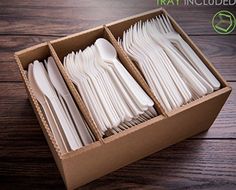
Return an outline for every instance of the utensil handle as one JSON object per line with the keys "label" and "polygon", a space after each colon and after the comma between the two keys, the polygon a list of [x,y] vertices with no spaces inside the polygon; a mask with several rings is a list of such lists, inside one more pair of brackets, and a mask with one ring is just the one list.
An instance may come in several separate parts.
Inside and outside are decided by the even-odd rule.
{"label": "utensil handle", "polygon": [[135,114],[135,116],[144,113],[138,109],[137,110],[137,106],[134,103],[132,99],[128,93],[124,86],[117,75],[117,72],[115,68],[114,70],[114,65],[112,64],[107,67],[107,70],[114,82],[117,93],[118,93],[124,98],[121,98],[121,102],[122,101],[120,104],[122,107],[125,114],[125,119],[126,121],[130,121],[133,117]]}
{"label": "utensil handle", "polygon": [[45,113],[47,119],[49,124],[49,126],[58,145],[62,154],[66,153],[67,151],[68,153],[68,150],[65,142],[64,142],[62,134],[60,133],[59,126],[58,126],[56,121],[50,108],[50,106],[47,101],[45,97],[45,102],[42,104],[41,104]]}
{"label": "utensil handle", "polygon": [[119,74],[121,79],[123,79],[124,84],[129,88],[131,93],[132,93],[133,98],[135,98],[137,102],[143,106],[143,108],[147,108],[153,106],[154,104],[152,100],[150,98],[139,85],[130,74],[124,67],[117,59],[113,59],[114,66],[115,66]]}
{"label": "utensil handle", "polygon": [[187,68],[191,71],[194,76],[202,83],[207,90],[208,93],[210,93],[214,91],[213,87],[205,80],[201,74],[202,73],[197,72],[193,66],[192,67],[191,62],[189,65],[189,62],[188,62],[181,56],[180,55],[177,51],[176,53],[176,49],[175,51],[176,55],[181,59],[183,63],[186,67]]}
{"label": "utensil handle", "polygon": [[88,91],[85,89],[89,86],[86,87],[86,82],[88,81],[84,82],[82,81],[84,80],[79,81],[73,80],[73,82],[77,87],[77,88],[79,91],[89,111],[92,115],[94,118],[94,120],[97,125],[99,129],[99,133],[100,131],[101,135],[104,135],[104,133],[107,129],[104,123],[98,115],[96,109],[90,109],[93,107],[92,104],[92,100],[90,99]]}
{"label": "utensil handle", "polygon": [[73,99],[69,93],[68,95],[64,96],[64,99],[68,107],[71,114],[72,118],[75,123],[77,129],[83,142],[85,145],[88,144],[92,143],[93,141],[89,133],[83,120],[81,116],[81,114],[75,104]]}
{"label": "utensil handle", "polygon": [[207,90],[199,80],[197,76],[196,78],[196,74],[197,74],[201,77],[188,63],[184,63],[186,62],[179,54],[176,50],[176,49],[168,47],[168,48],[164,49],[168,52],[168,54],[172,60],[172,62],[180,73],[190,82],[190,84],[193,88],[200,96],[205,96],[203,95],[207,94]]}
{"label": "utensil handle", "polygon": [[63,109],[63,108],[60,103],[59,100],[55,99],[56,98],[51,98],[50,101],[53,107],[56,114],[61,125],[65,135],[67,139],[71,149],[74,150],[75,150],[81,147],[77,142],[75,139],[75,137],[71,131],[69,127],[70,127],[70,125],[67,119],[66,120],[66,115],[62,113]]}
{"label": "utensil handle", "polygon": [[198,70],[198,72],[202,74],[207,81],[212,85],[215,90],[219,89],[220,85],[220,83],[216,78],[210,71],[198,56],[188,44],[181,38],[180,39],[182,40],[179,40],[181,46],[184,54],[185,54],[185,56],[189,58],[194,67]]}

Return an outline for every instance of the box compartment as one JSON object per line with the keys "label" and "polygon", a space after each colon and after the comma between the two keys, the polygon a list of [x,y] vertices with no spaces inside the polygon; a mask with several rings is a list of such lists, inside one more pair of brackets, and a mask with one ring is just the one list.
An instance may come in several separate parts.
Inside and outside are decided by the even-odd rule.
{"label": "box compartment", "polygon": [[[140,70],[136,65],[129,57],[128,55],[118,43],[118,38],[122,39],[124,31],[128,30],[131,26],[140,21],[143,22],[156,17],[162,14],[163,14],[168,17],[174,28],[189,45],[199,57],[207,67],[214,75],[219,81],[221,84],[221,89],[229,85],[227,83],[220,74],[214,67],[201,51],[193,42],[190,38],[177,23],[167,12],[165,9],[160,8],[155,10],[149,11],[144,14],[140,14],[127,18],[117,21],[111,23],[106,25],[106,29],[111,36],[111,38],[113,42],[117,49],[120,49],[125,55],[130,63],[130,65],[132,65],[137,68],[137,69],[143,77],[144,76]],[[185,105],[166,113],[168,117],[169,116],[172,115],[172,112],[175,112],[179,110],[177,109],[181,109],[187,105]]]}
{"label": "box compartment", "polygon": [[[61,72],[64,77],[69,79],[69,86],[73,85],[72,81],[69,78],[69,76],[65,69],[63,65],[63,60],[65,56],[73,51],[76,51],[83,50],[88,46],[90,46],[95,43],[95,41],[99,38],[104,38],[112,43],[117,52],[118,57],[121,62],[123,65],[136,80],[143,89],[151,98],[154,102],[154,106],[156,110],[159,114],[164,114],[165,116],[165,112],[160,104],[141,75],[138,71],[136,67],[133,66],[129,61],[120,48],[117,48],[116,41],[114,41],[113,37],[105,27],[106,26],[102,26],[96,28],[72,35],[52,41],[49,44],[50,49],[53,56]],[[74,85],[74,90],[78,92],[79,93]],[[73,95],[77,96],[76,94]]]}

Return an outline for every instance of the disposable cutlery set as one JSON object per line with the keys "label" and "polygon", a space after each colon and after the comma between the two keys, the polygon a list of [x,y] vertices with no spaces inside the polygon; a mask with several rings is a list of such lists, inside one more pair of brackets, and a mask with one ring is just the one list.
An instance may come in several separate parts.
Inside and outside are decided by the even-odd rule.
{"label": "disposable cutlery set", "polygon": [[82,51],[77,52],[73,52],[64,57],[64,66],[74,84],[77,86],[78,90],[82,97],[92,116],[102,135],[106,134],[107,130],[109,132],[116,133],[143,122],[156,116],[157,114],[153,107],[154,103],[150,98],[123,66],[117,58],[116,50],[106,39],[101,38],[96,40],[95,44]]}
{"label": "disposable cutlery set", "polygon": [[33,108],[64,181],[67,189],[75,189],[109,173],[134,161],[142,158],[201,132],[208,130],[216,118],[230,94],[232,89],[196,45],[169,15],[165,9],[161,8],[136,15],[84,31],[30,47],[15,53],[15,58]]}
{"label": "disposable cutlery set", "polygon": [[33,64],[29,64],[28,69],[28,77],[31,87],[33,91],[34,95],[42,107],[49,124],[49,126],[56,141],[62,153],[68,152],[71,150],[75,150],[94,141],[93,135],[88,127],[86,123],[83,119],[61,75],[52,57],[49,57],[47,61],[45,61],[45,66],[43,63],[36,60]]}
{"label": "disposable cutlery set", "polygon": [[170,111],[198,98],[210,93],[220,88],[220,83],[205,65],[194,51],[174,29],[168,17],[162,15],[143,23],[139,22],[130,27],[127,31],[124,31],[122,40],[118,39],[119,43],[127,53],[135,62],[143,74],[154,94],[166,110]]}
{"label": "disposable cutlery set", "polygon": [[[141,21],[135,24],[123,33],[123,39],[118,39],[119,43],[136,64],[143,74],[152,91],[166,111],[170,111],[203,96],[204,96],[220,88],[220,83],[205,65],[194,51],[174,29],[168,17],[162,15],[142,23]],[[98,38],[94,44],[84,49],[77,52],[72,52],[64,57],[63,65],[71,80],[75,85],[90,113],[101,135],[115,134],[155,117],[157,113],[154,108],[154,102],[138,84],[118,59],[116,50],[109,41],[103,38]],[[49,124],[50,129],[62,153],[78,149],[83,146],[92,143],[95,139],[87,124],[84,120],[73,99],[61,75],[53,58],[49,56],[48,60],[43,63],[36,60],[28,66],[28,78],[35,97],[41,105]]]}

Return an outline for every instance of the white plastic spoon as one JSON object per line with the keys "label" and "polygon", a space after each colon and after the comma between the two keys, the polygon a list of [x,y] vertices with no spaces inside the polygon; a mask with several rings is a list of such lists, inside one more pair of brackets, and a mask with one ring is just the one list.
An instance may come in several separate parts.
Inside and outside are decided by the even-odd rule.
{"label": "white plastic spoon", "polygon": [[121,77],[121,78],[126,79],[122,82],[125,82],[130,81],[127,83],[126,84],[133,96],[133,98],[135,98],[138,104],[143,107],[150,107],[154,105],[154,103],[150,98],[143,90],[128,72],[124,67],[118,60],[117,58],[117,54],[115,48],[106,40],[102,38],[96,40],[95,44],[98,48],[100,54],[103,60],[109,62],[113,63],[119,73]]}

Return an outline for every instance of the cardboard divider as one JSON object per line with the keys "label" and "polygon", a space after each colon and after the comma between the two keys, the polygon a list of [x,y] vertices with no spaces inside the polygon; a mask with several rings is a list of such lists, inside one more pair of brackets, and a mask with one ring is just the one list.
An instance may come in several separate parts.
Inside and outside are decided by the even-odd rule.
{"label": "cardboard divider", "polygon": [[[144,90],[151,98],[154,102],[154,106],[158,114],[166,114],[161,107],[159,102],[158,102],[143,78],[139,74],[136,70],[136,68],[132,66],[128,60],[122,52],[120,48],[114,43],[115,41],[110,32],[105,27],[101,26],[92,30],[87,31],[63,38],[49,42],[49,46],[53,56],[56,61],[61,72],[68,84],[74,96],[78,101],[78,105],[82,105],[81,110],[84,110],[84,112],[87,116],[88,121],[92,126],[98,130],[94,121],[86,106],[81,97],[79,92],[73,83],[69,78],[69,76],[62,63],[65,56],[74,51],[84,50],[87,46],[91,46],[99,38],[104,38],[111,42],[116,50],[119,58],[121,62],[124,66],[136,80],[141,86]],[[125,130],[120,132],[121,133],[127,130]]]}

